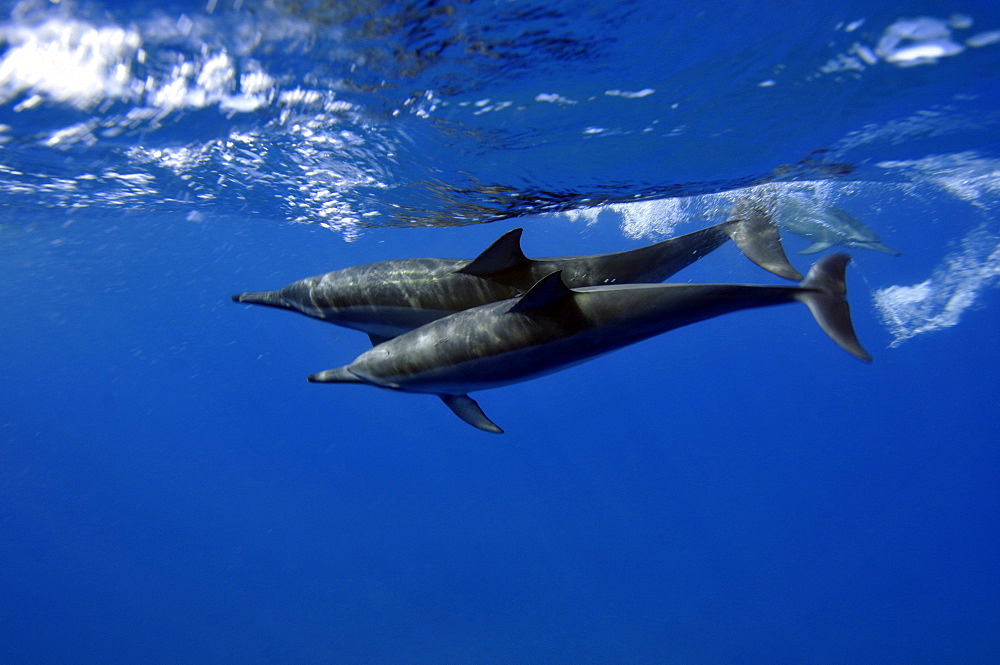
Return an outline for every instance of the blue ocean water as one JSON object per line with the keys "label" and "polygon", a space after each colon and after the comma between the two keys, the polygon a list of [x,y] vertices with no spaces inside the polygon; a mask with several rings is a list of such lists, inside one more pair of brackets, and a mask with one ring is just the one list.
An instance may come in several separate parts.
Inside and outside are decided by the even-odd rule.
{"label": "blue ocean water", "polygon": [[[817,3],[476,1],[466,2],[38,2],[3,3],[0,24],[0,368],[0,664],[91,663],[996,663],[1000,657],[1000,482],[997,287],[1000,265],[1000,7],[994,2]],[[901,256],[849,246],[848,294],[855,326],[874,362],[864,365],[835,347],[800,306],[742,312],[690,326],[548,377],[474,395],[506,435],[485,435],[457,419],[434,397],[304,381],[310,373],[345,364],[370,346],[363,334],[283,311],[233,304],[231,293],[274,288],[328,270],[403,256],[473,257],[508,229],[522,227],[529,257],[625,250],[721,221],[739,197],[764,190],[798,204],[798,216],[819,223],[841,211],[861,221]],[[779,283],[727,245],[675,276],[675,281]],[[815,259],[785,213],[785,246],[803,273]]]}

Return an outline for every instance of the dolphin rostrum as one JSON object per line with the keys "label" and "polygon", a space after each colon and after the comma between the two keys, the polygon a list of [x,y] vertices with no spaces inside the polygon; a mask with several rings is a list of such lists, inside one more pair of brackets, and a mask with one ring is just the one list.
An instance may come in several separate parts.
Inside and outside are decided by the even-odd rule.
{"label": "dolphin rostrum", "polygon": [[854,332],[846,297],[845,268],[849,258],[839,253],[817,261],[799,286],[763,286],[728,284],[643,284],[569,288],[559,271],[544,277],[522,298],[484,305],[453,314],[375,346],[345,366],[310,375],[309,382],[364,383],[387,389],[437,395],[464,421],[484,431],[502,433],[467,393],[527,380],[566,368],[611,351],[689,324],[736,311],[800,301],[808,306],[821,328],[846,351],[865,362],[872,360],[859,343]]}
{"label": "dolphin rostrum", "polygon": [[280,290],[233,295],[234,301],[284,308],[368,333],[373,345],[450,314],[474,307],[523,295],[544,276],[561,270],[564,282],[571,288],[616,283],[661,282],[732,238],[743,253],[760,266],[789,280],[803,278],[788,261],[769,210],[746,204],[736,206],[727,222],[640,248],[614,253],[571,257],[527,259],[520,246],[521,229],[510,230],[473,260],[427,258],[390,260],[348,268],[293,282]]}

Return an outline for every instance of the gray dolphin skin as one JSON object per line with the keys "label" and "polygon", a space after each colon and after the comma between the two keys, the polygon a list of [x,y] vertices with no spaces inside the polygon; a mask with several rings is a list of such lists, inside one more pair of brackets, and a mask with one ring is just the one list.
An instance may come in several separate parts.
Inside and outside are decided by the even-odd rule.
{"label": "gray dolphin skin", "polygon": [[300,280],[276,291],[234,294],[233,301],[282,308],[365,332],[375,344],[461,310],[524,295],[538,280],[558,270],[570,288],[617,283],[660,282],[732,239],[744,254],[763,268],[788,279],[798,280],[803,278],[788,261],[770,211],[748,202],[735,206],[728,221],[692,233],[628,251],[598,255],[528,259],[520,247],[521,228],[508,231],[474,260],[426,258],[391,260],[348,268]]}
{"label": "gray dolphin skin", "polygon": [[559,271],[546,276],[521,298],[475,307],[438,320],[373,347],[346,366],[313,374],[308,381],[330,383],[362,383],[393,390],[438,395],[454,413],[471,425],[488,432],[503,432],[467,393],[532,379],[585,361],[608,352],[692,323],[740,310],[797,302],[807,305],[821,328],[847,352],[866,362],[871,360],[855,336],[846,299],[845,268],[849,257],[835,253],[816,262],[799,286],[764,286],[729,284],[652,284],[597,286],[569,289]]}
{"label": "gray dolphin skin", "polygon": [[833,246],[873,250],[900,257],[900,253],[883,244],[877,234],[855,217],[843,210],[833,206],[820,203],[812,203],[799,196],[791,195],[781,199],[777,208],[777,217],[781,226],[791,232],[810,240],[812,244],[797,253],[804,254],[813,254],[827,249]]}

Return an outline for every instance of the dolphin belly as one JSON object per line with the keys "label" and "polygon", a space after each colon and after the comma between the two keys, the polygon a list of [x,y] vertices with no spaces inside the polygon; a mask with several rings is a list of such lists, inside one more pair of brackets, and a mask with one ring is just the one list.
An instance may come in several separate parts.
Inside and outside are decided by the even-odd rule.
{"label": "dolphin belly", "polygon": [[362,305],[338,310],[336,320],[339,325],[382,338],[391,338],[413,330],[433,321],[452,314],[452,311],[435,310],[396,306]]}
{"label": "dolphin belly", "polygon": [[360,358],[347,367],[352,374],[373,385],[407,392],[446,395],[458,395],[501,387],[541,377],[582,363],[608,351],[596,350],[580,335],[577,339],[567,339],[515,348],[496,355],[489,355],[408,371]]}

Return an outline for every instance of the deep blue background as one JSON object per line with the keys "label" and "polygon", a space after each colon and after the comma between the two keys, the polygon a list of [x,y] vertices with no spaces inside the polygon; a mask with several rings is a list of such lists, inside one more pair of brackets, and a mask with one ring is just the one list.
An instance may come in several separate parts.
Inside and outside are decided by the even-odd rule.
{"label": "deep blue background", "polygon": [[[181,663],[996,663],[1000,657],[1000,455],[997,444],[1000,353],[996,292],[984,291],[956,325],[895,346],[871,304],[874,288],[924,281],[954,240],[996,213],[929,189],[902,203],[859,195],[852,203],[904,257],[858,252],[847,274],[855,326],[875,361],[869,366],[850,358],[826,338],[803,306],[744,312],[677,331],[547,378],[475,396],[507,434],[493,437],[466,426],[434,398],[304,381],[307,374],[346,363],[369,345],[361,334],[285,312],[233,304],[231,293],[269,288],[338,267],[403,256],[473,256],[506,230],[522,224],[528,256],[579,254],[635,247],[650,240],[625,239],[617,226],[538,217],[470,227],[369,229],[351,243],[325,229],[213,212],[194,222],[172,210],[78,211],[69,223],[51,212],[5,221],[0,238],[0,664]],[[728,245],[682,274],[681,280],[775,282]],[[249,192],[263,209],[273,191]],[[792,255],[803,271],[811,259]]]}
{"label": "deep blue background", "polygon": [[[73,225],[56,248],[40,242],[38,230],[18,238],[4,306],[3,530],[1,574],[5,662],[692,662],[991,662],[997,652],[996,389],[997,346],[989,307],[969,314],[962,325],[891,350],[860,296],[854,312],[860,335],[876,357],[872,367],[854,361],[823,337],[803,307],[749,312],[685,329],[543,380],[480,395],[481,404],[510,433],[494,438],[467,427],[432,398],[304,382],[307,373],[342,363],[364,348],[363,336],[279,311],[249,309],[227,301],[228,294],[249,285],[282,283],[282,272],[402,254],[414,246],[446,250],[481,246],[502,229],[386,230],[346,246],[304,228],[235,235],[223,224],[147,219],[110,229]],[[574,231],[529,233],[525,245],[543,255],[553,246],[626,245],[600,230],[583,239]],[[694,269],[745,270],[728,247]]]}

